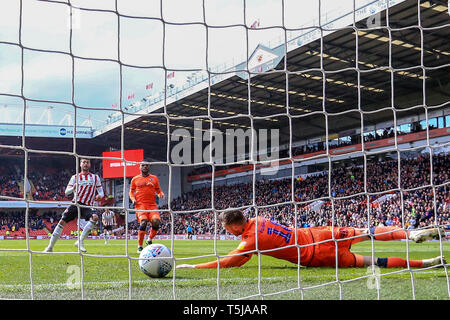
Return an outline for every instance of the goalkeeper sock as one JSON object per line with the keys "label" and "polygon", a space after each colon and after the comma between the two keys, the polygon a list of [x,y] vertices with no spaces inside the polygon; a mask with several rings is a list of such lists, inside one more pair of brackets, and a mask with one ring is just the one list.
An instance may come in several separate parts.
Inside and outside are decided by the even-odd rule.
{"label": "goalkeeper sock", "polygon": [[[397,268],[401,267],[403,268],[407,268],[407,260],[406,260],[402,258],[394,257],[391,257],[387,258],[378,258],[377,261],[377,265],[381,267],[393,268]],[[410,267],[416,268],[420,268],[424,265],[422,260],[409,260],[409,263]]]}
{"label": "goalkeeper sock", "polygon": [[53,248],[53,247],[57,241],[59,239],[62,232],[64,228],[65,227],[58,223],[53,232],[50,240],[49,247],[49,248]]}
{"label": "goalkeeper sock", "polygon": [[146,232],[141,230],[139,230],[138,233],[138,247],[142,247]]}
{"label": "goalkeeper sock", "polygon": [[[370,229],[370,233],[375,236],[375,240],[386,241],[394,240],[407,239],[407,234],[405,231],[398,227],[373,227],[371,228]],[[379,234],[381,233],[386,233],[384,234]]]}
{"label": "goalkeeper sock", "polygon": [[94,225],[95,224],[91,221],[89,221],[85,226],[81,235],[80,238],[81,241],[85,241],[84,240],[93,227]]}

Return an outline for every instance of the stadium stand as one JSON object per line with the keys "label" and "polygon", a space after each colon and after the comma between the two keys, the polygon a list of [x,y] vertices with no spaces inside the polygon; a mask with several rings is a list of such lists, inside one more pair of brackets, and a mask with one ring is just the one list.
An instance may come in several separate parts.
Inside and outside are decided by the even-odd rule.
{"label": "stadium stand", "polygon": [[[307,155],[311,156],[319,152],[326,152],[326,145],[324,141],[306,144],[300,146],[292,147],[292,155],[294,158],[302,155]],[[343,136],[329,141],[329,149],[332,150],[347,146],[355,146],[361,143],[361,135],[357,133],[357,135]],[[364,133],[364,143],[391,138],[395,137],[394,128],[392,127],[385,128]],[[417,121],[415,122],[409,123],[402,126],[398,126],[396,131],[397,137],[420,132],[424,133],[427,131],[427,125],[421,121]],[[212,169],[211,166],[200,166],[193,169],[188,175],[190,177],[207,173],[211,173]],[[242,165],[236,164],[221,166],[221,170],[229,169],[238,167],[242,167]],[[289,157],[289,149],[280,150],[280,158]],[[430,123],[443,123],[442,118],[443,117],[437,118],[430,119]],[[430,131],[438,128],[431,124],[428,127]],[[440,129],[444,128],[442,124],[439,128]]]}
{"label": "stadium stand", "polygon": [[[401,161],[401,188],[410,190],[403,193],[405,203],[404,214],[406,227],[411,228],[434,224],[433,190],[429,187],[423,187],[430,184],[430,158],[426,155],[417,155]],[[337,198],[334,202],[335,218],[335,226],[368,227],[367,216],[368,205],[366,197],[357,195],[364,191],[364,171],[357,163],[349,166],[336,168],[331,175],[331,188],[332,196]],[[372,195],[369,201],[371,212],[370,226],[382,224],[402,226],[402,210],[399,192],[381,193],[386,191],[398,188],[398,169],[396,160],[387,160],[382,162],[375,162],[368,164],[367,184],[369,192],[381,194]],[[291,178],[281,180],[261,180],[256,182],[256,205],[281,204],[278,206],[260,208],[257,214],[269,217],[290,226],[294,225],[295,210],[291,204],[282,204],[291,200]],[[185,194],[172,201],[172,208],[176,211],[203,210],[190,216],[185,215],[178,217],[175,230],[182,230],[182,225],[190,224],[198,234],[205,233],[214,234],[214,215],[206,209],[211,207],[211,188],[205,187]],[[220,210],[251,205],[252,186],[249,182],[239,184],[216,187],[214,193],[216,208]],[[331,201],[316,201],[299,206],[297,226],[302,227],[332,225],[332,212]],[[321,174],[295,180],[295,200],[301,203],[328,196],[328,174],[325,170]],[[445,224],[449,222],[450,207],[449,189],[447,185],[436,187],[436,205],[438,224]],[[440,185],[449,179],[449,153],[433,156],[434,185]],[[219,233],[223,233],[223,229],[219,226]]]}

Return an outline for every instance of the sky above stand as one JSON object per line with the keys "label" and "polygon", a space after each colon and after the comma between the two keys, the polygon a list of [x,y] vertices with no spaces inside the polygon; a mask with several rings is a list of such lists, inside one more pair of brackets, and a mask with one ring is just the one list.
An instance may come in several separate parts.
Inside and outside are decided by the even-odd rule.
{"label": "sky above stand", "polygon": [[[19,95],[34,100],[49,100],[54,102],[27,101],[27,123],[47,123],[48,117],[41,114],[51,105],[51,123],[66,123],[68,113],[74,118],[76,113],[77,125],[86,124],[89,119],[95,128],[101,128],[106,122],[107,115],[117,111],[122,87],[122,107],[145,98],[163,90],[167,73],[175,70],[174,77],[166,80],[169,85],[181,86],[195,70],[205,70],[209,67],[230,67],[244,61],[260,43],[270,47],[278,37],[284,38],[285,29],[297,29],[317,25],[320,8],[321,14],[353,9],[354,0],[245,0],[117,0],[117,9],[115,0],[71,0],[72,10],[72,35],[70,27],[71,18],[69,1],[0,0],[0,123],[11,122],[21,123],[23,119],[24,101],[21,97],[10,97],[1,94]],[[256,20],[260,23],[257,29],[249,29]],[[357,7],[369,1],[359,0],[354,3]],[[145,89],[152,83],[153,89]],[[127,98],[134,93],[134,98]]]}

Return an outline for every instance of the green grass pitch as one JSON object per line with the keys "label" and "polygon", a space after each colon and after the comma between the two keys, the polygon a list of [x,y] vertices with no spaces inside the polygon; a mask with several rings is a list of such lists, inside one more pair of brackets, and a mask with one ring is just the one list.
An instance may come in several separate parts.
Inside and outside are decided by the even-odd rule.
{"label": "green grass pitch", "polygon": [[[378,291],[375,281],[367,276],[372,270],[364,268],[342,268],[337,271],[333,268],[298,268],[296,264],[266,256],[254,255],[248,263],[239,268],[221,269],[218,275],[217,269],[185,269],[173,270],[163,279],[151,279],[139,271],[137,260],[125,258],[126,244],[125,240],[110,240],[106,246],[102,240],[86,240],[87,255],[81,256],[74,245],[74,240],[59,240],[53,252],[72,252],[72,254],[47,254],[39,253],[48,245],[48,240],[30,240],[30,247],[34,254],[17,249],[26,249],[27,245],[26,240],[2,240],[0,247],[0,299],[130,299],[158,300],[163,299],[198,300],[203,299],[262,299],[258,294],[264,295],[264,299],[309,299],[332,300],[343,299],[373,300],[378,299],[399,300],[420,299],[449,300],[449,285],[448,264],[445,268],[415,269],[411,272],[404,269],[381,269],[380,286]],[[200,240],[174,240],[173,245],[175,259],[214,254],[215,248],[221,256],[237,247],[238,241],[219,241],[214,246],[214,241]],[[408,242],[410,259],[430,258],[440,255],[441,250],[450,259],[450,242],[433,241],[419,244]],[[398,241],[392,242],[374,242],[375,257],[397,256],[406,258],[407,243]],[[368,241],[354,245],[352,251],[360,254],[371,255],[372,243]],[[128,242],[128,251],[131,258],[138,258],[136,239]],[[196,263],[210,261],[213,257],[179,260],[177,263]],[[153,241],[157,243],[162,243],[171,248],[171,241]],[[75,280],[81,277],[83,281],[82,290]],[[107,257],[92,257],[88,255],[102,255]],[[13,249],[16,251],[3,251],[3,249]],[[31,287],[30,273],[33,274]]]}

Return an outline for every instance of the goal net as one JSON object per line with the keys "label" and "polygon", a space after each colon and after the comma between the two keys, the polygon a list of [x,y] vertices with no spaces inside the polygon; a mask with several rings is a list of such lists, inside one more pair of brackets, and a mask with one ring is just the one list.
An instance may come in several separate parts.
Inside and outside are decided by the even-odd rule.
{"label": "goal net", "polygon": [[[337,227],[371,228],[379,226],[396,226],[409,231],[440,227],[447,231],[432,242],[417,244],[411,241],[366,241],[352,245],[351,252],[374,258],[399,257],[410,260],[449,255],[449,126],[450,21],[447,1],[395,0],[315,0],[307,3],[293,0],[267,1],[248,0],[224,1],[161,1],[7,0],[0,3],[0,110],[0,204],[0,278],[0,299],[228,299],[447,299],[450,295],[448,267],[444,259],[430,268],[381,268],[375,264],[364,268],[308,267],[300,259],[295,263],[269,257],[280,248],[263,249],[256,244],[252,259],[240,268],[176,269],[180,264],[195,264],[222,259],[245,240],[227,233],[219,220],[220,213],[239,208],[248,219],[262,217],[286,228]],[[151,279],[139,271],[137,245],[139,226],[129,195],[131,177],[139,175],[139,162],[144,160],[150,163],[150,173],[157,176],[167,199],[157,200],[162,223],[152,243],[162,243],[172,251],[173,270],[164,278]],[[100,218],[85,242],[87,253],[74,244],[83,231],[82,205],[77,204],[78,218],[67,224],[52,253],[43,253],[64,209],[72,202],[63,192],[72,175],[80,173],[80,160],[91,159],[91,172],[101,176],[105,197],[91,207]],[[115,212],[114,228],[107,240],[101,216],[105,208]],[[321,243],[304,244],[297,239],[290,245],[301,252]],[[333,237],[328,243],[337,251],[342,240]],[[335,266],[341,257],[335,254]]]}

